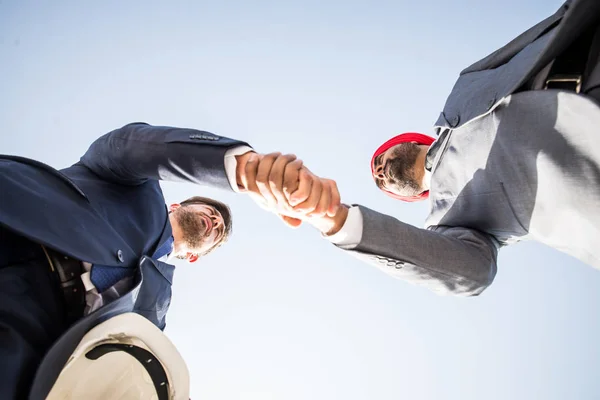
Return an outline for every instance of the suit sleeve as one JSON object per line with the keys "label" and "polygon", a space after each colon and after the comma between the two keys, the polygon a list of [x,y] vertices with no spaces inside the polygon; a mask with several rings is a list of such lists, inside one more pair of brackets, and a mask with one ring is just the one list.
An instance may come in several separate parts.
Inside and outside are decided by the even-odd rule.
{"label": "suit sleeve", "polygon": [[391,276],[425,287],[439,294],[450,294],[460,296],[477,296],[492,283],[496,273],[496,263],[498,247],[497,243],[491,236],[469,228],[438,226],[425,230],[402,222],[392,217],[376,212],[365,207],[359,206],[362,217],[362,235],[359,243],[337,246],[359,259],[375,266]]}
{"label": "suit sleeve", "polygon": [[246,143],[212,134],[208,132],[191,129],[157,126],[153,126],[143,123],[133,123],[104,135],[95,141],[81,159],[81,163],[105,180],[127,185],[139,185],[149,180],[160,180],[195,183],[231,190],[225,169],[224,161],[227,150],[240,146],[247,146]]}

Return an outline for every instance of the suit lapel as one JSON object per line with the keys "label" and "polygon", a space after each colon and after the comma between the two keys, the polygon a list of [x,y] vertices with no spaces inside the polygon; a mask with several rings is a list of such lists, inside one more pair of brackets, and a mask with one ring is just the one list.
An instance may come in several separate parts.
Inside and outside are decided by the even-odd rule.
{"label": "suit lapel", "polygon": [[64,175],[44,164],[19,157],[0,156],[0,191],[2,198],[0,205],[0,223],[19,234],[74,258],[96,264],[121,267],[133,267],[139,258],[130,247],[113,228],[96,211],[82,192],[69,180]]}
{"label": "suit lapel", "polygon": [[167,212],[167,218],[165,219],[165,223],[163,228],[162,233],[159,239],[148,254],[151,255],[155,254],[159,247],[169,239],[172,235],[172,229],[169,218],[168,217],[168,209]]}

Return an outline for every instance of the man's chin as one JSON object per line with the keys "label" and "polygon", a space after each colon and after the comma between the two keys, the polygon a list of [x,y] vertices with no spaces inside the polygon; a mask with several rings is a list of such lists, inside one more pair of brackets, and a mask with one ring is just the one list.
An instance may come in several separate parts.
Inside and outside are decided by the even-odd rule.
{"label": "man's chin", "polygon": [[413,197],[420,196],[425,190],[418,188],[419,189],[407,190],[391,190],[390,192],[398,196],[403,197]]}

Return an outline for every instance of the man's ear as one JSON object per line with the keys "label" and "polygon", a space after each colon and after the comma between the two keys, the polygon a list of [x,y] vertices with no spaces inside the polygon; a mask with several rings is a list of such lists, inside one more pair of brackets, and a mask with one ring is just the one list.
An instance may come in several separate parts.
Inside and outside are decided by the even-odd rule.
{"label": "man's ear", "polygon": [[169,211],[172,212],[179,208],[180,206],[181,208],[181,205],[177,203],[174,203],[169,206]]}
{"label": "man's ear", "polygon": [[187,256],[187,260],[189,263],[193,263],[197,261],[199,259],[199,255],[192,253],[188,253]]}

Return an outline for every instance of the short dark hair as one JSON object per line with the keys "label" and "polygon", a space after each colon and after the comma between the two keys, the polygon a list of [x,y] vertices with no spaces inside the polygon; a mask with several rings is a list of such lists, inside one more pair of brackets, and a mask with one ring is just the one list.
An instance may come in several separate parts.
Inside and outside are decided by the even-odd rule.
{"label": "short dark hair", "polygon": [[223,223],[224,227],[223,235],[218,244],[214,246],[208,251],[203,254],[204,255],[209,253],[220,246],[227,241],[232,231],[232,216],[231,209],[224,203],[214,199],[200,196],[195,196],[185,200],[180,203],[181,206],[187,206],[196,204],[212,206],[220,213],[223,219]]}

